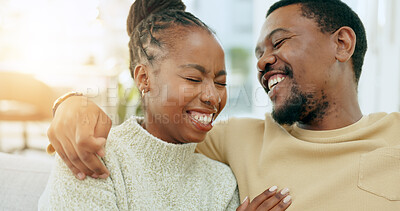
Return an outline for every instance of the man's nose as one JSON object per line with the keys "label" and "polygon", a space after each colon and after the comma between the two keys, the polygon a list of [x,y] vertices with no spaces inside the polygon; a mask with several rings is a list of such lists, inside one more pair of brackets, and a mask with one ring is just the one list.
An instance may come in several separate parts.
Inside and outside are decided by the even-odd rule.
{"label": "man's nose", "polygon": [[272,65],[276,63],[277,60],[275,55],[272,53],[264,53],[260,58],[257,63],[257,65],[258,71],[262,72],[266,70],[268,65]]}

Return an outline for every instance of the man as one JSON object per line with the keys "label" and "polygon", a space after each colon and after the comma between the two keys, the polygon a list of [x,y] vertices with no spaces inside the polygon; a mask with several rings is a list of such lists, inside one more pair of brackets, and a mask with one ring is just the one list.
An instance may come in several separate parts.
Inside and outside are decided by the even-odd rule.
{"label": "man", "polygon": [[[252,199],[270,185],[289,186],[294,201],[289,209],[300,210],[400,210],[400,137],[400,113],[389,114],[379,113],[363,116],[357,100],[357,87],[367,46],[364,27],[357,15],[346,5],[338,0],[281,0],[270,7],[257,44],[256,51],[259,80],[273,103],[273,113],[265,115],[265,120],[245,119],[233,119],[215,126],[203,143],[198,145],[198,151],[213,159],[226,163],[231,167],[237,179],[242,200],[246,195]],[[67,118],[64,111],[58,112],[49,131],[50,140],[74,173],[83,172],[96,172],[95,176],[107,172],[91,152],[99,151],[104,141],[96,144],[92,135],[81,132],[83,127],[70,129],[70,137],[73,148],[61,147],[60,142],[65,146],[68,141],[56,140],[52,134],[60,133],[60,128],[64,128],[61,119]],[[110,125],[98,123],[88,126],[90,134],[107,134]],[[76,108],[77,96],[63,102],[60,107]],[[84,112],[91,113],[100,112],[96,106],[88,106]],[[81,117],[77,117],[71,121],[80,122]]]}

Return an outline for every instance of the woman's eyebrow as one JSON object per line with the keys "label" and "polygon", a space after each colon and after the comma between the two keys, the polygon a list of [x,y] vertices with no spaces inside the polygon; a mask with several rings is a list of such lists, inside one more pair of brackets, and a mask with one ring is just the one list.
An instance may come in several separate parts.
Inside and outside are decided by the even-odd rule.
{"label": "woman's eyebrow", "polygon": [[181,65],[178,67],[185,68],[193,68],[199,71],[203,74],[206,74],[207,73],[206,69],[202,66],[197,64],[184,64],[186,65]]}
{"label": "woman's eyebrow", "polygon": [[[178,67],[183,68],[191,68],[195,69],[199,71],[203,74],[207,74],[207,73],[206,69],[202,66],[197,64],[184,64],[186,65],[181,65]],[[226,70],[221,70],[214,76],[217,77],[223,75],[227,75],[227,74]]]}

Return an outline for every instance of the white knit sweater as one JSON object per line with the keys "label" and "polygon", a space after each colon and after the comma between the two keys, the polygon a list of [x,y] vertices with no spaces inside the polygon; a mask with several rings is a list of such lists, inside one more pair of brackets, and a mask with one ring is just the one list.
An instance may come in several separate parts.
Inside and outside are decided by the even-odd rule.
{"label": "white knit sweater", "polygon": [[179,145],[167,143],[158,139],[150,134],[139,125],[136,118],[132,117],[121,125],[112,129],[109,135],[106,147],[106,155],[102,160],[111,173],[107,179],[98,179],[88,178],[82,181],[77,180],[58,155],[56,159],[56,163],[46,188],[39,202],[39,210],[235,210],[239,204],[239,200],[236,181],[234,176],[229,167],[221,163],[212,160],[194,152],[196,144],[192,143]]}

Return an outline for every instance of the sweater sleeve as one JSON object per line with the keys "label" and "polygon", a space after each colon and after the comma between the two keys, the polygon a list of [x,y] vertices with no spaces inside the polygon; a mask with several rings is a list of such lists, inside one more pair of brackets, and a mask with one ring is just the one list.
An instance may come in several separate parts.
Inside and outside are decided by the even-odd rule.
{"label": "sweater sleeve", "polygon": [[231,211],[231,210],[235,211],[240,204],[239,193],[238,188],[236,188],[231,200],[226,209],[227,211]]}
{"label": "sweater sleeve", "polygon": [[39,201],[39,210],[117,210],[121,209],[117,205],[117,201],[116,196],[111,178],[103,179],[95,179],[88,177],[82,181],[77,179],[58,155],[56,155],[56,160],[54,168],[51,174],[46,188]]}

